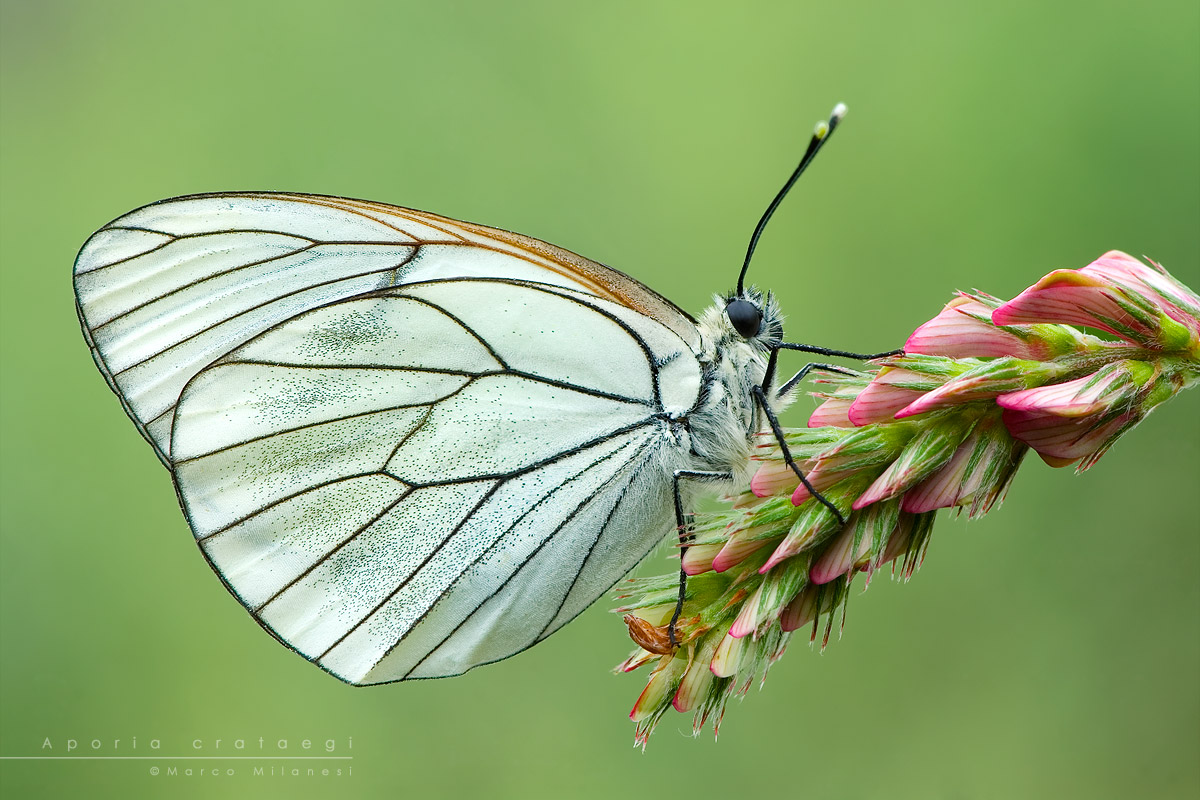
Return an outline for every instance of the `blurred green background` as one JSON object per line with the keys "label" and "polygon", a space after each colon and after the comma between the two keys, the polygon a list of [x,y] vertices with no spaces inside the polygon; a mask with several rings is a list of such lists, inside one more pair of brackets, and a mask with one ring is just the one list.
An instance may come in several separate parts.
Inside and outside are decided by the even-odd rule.
{"label": "blurred green background", "polygon": [[[625,270],[695,312],[732,284],[752,225],[799,155],[814,121],[845,100],[849,118],[763,238],[752,276],[781,297],[792,338],[868,352],[896,346],[961,286],[1010,297],[1054,267],[1081,267],[1110,247],[1152,256],[1200,288],[1200,5],[1182,2],[676,3],[0,2],[3,501],[0,753],[6,756],[66,754],[143,755],[157,736],[164,755],[227,754],[232,740],[313,740],[354,758],[349,777],[253,777],[247,761],[231,777],[152,776],[156,761],[0,761],[4,797],[331,797],[614,797],[639,795],[769,797],[1195,797],[1200,787],[1199,391],[1168,404],[1083,477],[1028,460],[1003,509],[981,522],[941,519],[924,569],[907,587],[881,580],[852,601],[845,636],[821,657],[797,641],[763,689],[730,706],[719,740],[689,737],[691,717],[667,717],[642,755],[626,716],[646,676],[608,674],[631,647],[606,601],[534,651],[456,679],[363,689],[346,687],[271,641],[224,590],[196,551],[165,473],[94,369],[76,323],[69,275],[75,252],[93,230],[129,209],[169,195],[224,189],[288,189],[389,201],[534,235]],[[787,419],[798,426],[811,406],[806,400]],[[647,568],[671,570],[662,551]]]}

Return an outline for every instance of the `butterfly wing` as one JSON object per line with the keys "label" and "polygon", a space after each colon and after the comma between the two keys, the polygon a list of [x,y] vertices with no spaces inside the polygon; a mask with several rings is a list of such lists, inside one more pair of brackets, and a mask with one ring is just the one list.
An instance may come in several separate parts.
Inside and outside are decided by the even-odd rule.
{"label": "butterfly wing", "polygon": [[640,560],[671,526],[670,443],[663,435],[663,413],[694,405],[700,380],[688,317],[630,278],[532,239],[381,205],[307,196],[219,195],[169,201],[129,214],[96,234],[80,255],[76,278],[81,319],[98,363],[135,421],[173,472],[182,506],[208,560],[250,612],[282,641],[344,680],[360,684],[449,675],[519,652],[565,624]]}

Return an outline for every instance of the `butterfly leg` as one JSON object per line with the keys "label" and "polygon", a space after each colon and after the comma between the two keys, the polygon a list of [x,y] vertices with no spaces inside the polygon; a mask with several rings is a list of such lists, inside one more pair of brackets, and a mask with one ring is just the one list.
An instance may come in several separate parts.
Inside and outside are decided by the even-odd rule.
{"label": "butterfly leg", "polygon": [[[892,356],[903,355],[903,350],[896,350],[873,354],[863,354],[837,350],[796,343],[778,343],[771,351],[762,385],[765,389],[772,385],[776,370],[779,350],[789,350],[812,353],[818,355],[839,357],[865,361]],[[846,371],[834,366],[823,364],[810,364],[785,384],[789,390],[801,378],[807,369],[815,367],[822,367],[841,372]]]}
{"label": "butterfly leg", "polygon": [[852,375],[856,374],[854,371],[831,364],[815,362],[809,362],[779,388],[776,394],[777,399],[786,396],[810,371],[814,369],[846,375]]}
{"label": "butterfly leg", "polygon": [[840,524],[845,524],[845,519],[836,506],[813,487],[795,461],[786,443],[783,432],[777,417],[771,408],[762,386],[754,385],[753,390],[754,394],[771,427],[773,433],[781,450],[785,463],[789,466],[812,496],[834,513]]}
{"label": "butterfly leg", "polygon": [[691,531],[692,515],[684,511],[680,488],[680,479],[686,479],[705,481],[731,481],[733,476],[729,473],[688,470],[676,470],[673,476],[674,507],[680,546],[680,575],[678,596],[676,606],[668,627],[668,636],[671,647],[676,647],[679,643],[676,631],[676,625],[681,614],[685,598],[687,575],[683,568],[683,560],[692,537]]}
{"label": "butterfly leg", "polygon": [[[782,429],[766,395],[766,391],[773,383],[780,350],[790,350],[866,361],[890,356],[903,355],[903,349],[873,354],[862,354],[796,343],[779,343],[771,351],[762,384],[753,388],[758,403],[769,423],[787,464],[812,496],[834,513],[840,523],[844,524],[845,520],[842,514],[832,503],[813,487],[795,462],[783,437]],[[833,365],[821,363],[809,363],[780,387],[776,397],[781,397],[791,390],[812,368],[852,375],[851,371]]]}
{"label": "butterfly leg", "polygon": [[813,353],[818,355],[839,357],[865,361],[894,356],[903,355],[905,351],[901,349],[873,354],[863,354],[798,343],[779,343],[776,348]]}

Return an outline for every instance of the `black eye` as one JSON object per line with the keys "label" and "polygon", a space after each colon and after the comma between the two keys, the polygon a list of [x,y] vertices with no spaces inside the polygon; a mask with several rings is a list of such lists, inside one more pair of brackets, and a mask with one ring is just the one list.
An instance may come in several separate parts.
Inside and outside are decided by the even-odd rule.
{"label": "black eye", "polygon": [[762,321],[762,314],[759,308],[751,302],[741,299],[734,299],[727,304],[726,311],[728,318],[737,332],[745,338],[752,338],[759,333]]}

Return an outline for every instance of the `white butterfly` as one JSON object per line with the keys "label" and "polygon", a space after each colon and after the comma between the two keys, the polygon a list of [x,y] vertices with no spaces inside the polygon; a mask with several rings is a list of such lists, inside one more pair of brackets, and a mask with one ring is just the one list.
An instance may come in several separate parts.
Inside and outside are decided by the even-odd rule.
{"label": "white butterfly", "polygon": [[[666,299],[622,273],[532,238],[399,207],[334,197],[262,193],[228,193],[175,198],[132,211],[93,234],[78,256],[74,277],[80,319],[96,363],[174,479],[180,503],[207,560],[245,607],[279,640],[344,681],[361,684],[453,675],[514,654],[543,639],[580,613],[684,521],[693,478],[724,483],[746,479],[753,436],[787,403],[795,379],[777,388],[773,365],[779,348],[831,351],[783,344],[780,312],[770,297],[742,287],[695,320]],[[842,114],[839,106],[763,219],[761,226]]]}

